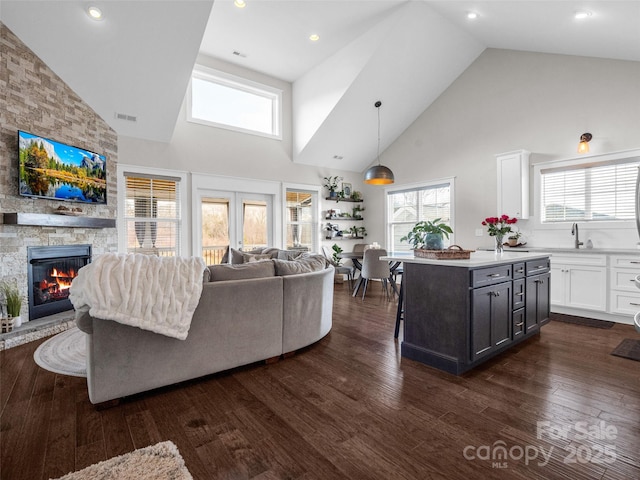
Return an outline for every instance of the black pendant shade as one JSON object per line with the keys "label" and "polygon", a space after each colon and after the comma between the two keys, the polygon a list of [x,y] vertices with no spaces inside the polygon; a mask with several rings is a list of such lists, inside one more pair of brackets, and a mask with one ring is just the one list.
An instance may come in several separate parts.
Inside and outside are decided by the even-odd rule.
{"label": "black pendant shade", "polygon": [[374,105],[378,110],[378,132],[377,155],[378,165],[372,166],[365,172],[364,179],[364,183],[374,185],[385,185],[394,183],[394,174],[389,168],[380,164],[380,106],[382,105],[381,101],[376,101]]}

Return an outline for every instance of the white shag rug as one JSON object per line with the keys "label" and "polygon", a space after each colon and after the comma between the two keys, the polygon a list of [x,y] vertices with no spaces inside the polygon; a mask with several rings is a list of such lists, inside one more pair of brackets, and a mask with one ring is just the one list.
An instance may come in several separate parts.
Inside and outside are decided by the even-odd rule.
{"label": "white shag rug", "polygon": [[70,473],[56,480],[167,480],[193,480],[175,444],[170,441],[166,441],[147,447],[143,448],[97,463],[79,471]]}
{"label": "white shag rug", "polygon": [[52,337],[41,344],[34,353],[34,360],[41,367],[55,373],[80,377],[86,377],[86,334],[74,326],[67,330]]}

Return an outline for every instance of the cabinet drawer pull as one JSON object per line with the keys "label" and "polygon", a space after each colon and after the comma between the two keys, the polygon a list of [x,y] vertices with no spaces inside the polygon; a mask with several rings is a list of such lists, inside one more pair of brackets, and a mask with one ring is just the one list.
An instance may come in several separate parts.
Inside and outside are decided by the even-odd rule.
{"label": "cabinet drawer pull", "polygon": [[524,322],[521,322],[514,325],[517,327],[520,327],[524,325]]}
{"label": "cabinet drawer pull", "polygon": [[515,271],[517,272],[515,273],[524,273],[524,269],[520,269]]}
{"label": "cabinet drawer pull", "polygon": [[489,294],[488,295],[497,297],[500,296],[500,292],[498,291],[491,291],[487,293]]}
{"label": "cabinet drawer pull", "polygon": [[486,276],[491,277],[500,277],[501,275],[500,273],[496,273],[494,274],[489,274]]}
{"label": "cabinet drawer pull", "polygon": [[628,263],[635,264],[640,264],[640,261],[631,261]]}
{"label": "cabinet drawer pull", "polygon": [[544,280],[535,280],[535,283],[542,284],[544,283]]}
{"label": "cabinet drawer pull", "polygon": [[640,305],[639,303],[629,302],[630,305],[636,306],[640,306]]}
{"label": "cabinet drawer pull", "polygon": [[523,296],[526,294],[523,292],[519,292],[514,294],[517,296]]}

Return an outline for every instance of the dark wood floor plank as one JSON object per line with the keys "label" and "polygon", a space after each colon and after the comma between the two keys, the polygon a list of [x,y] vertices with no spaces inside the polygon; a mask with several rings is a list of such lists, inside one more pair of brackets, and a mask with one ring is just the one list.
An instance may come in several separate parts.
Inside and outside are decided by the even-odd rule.
{"label": "dark wood floor plank", "polygon": [[[240,479],[287,479],[306,480],[349,479],[460,479],[557,480],[640,479],[640,364],[609,354],[623,339],[637,335],[630,325],[616,325],[608,331],[552,321],[539,335],[461,376],[454,376],[401,357],[399,341],[393,339],[396,303],[386,301],[377,288],[370,289],[364,302],[351,296],[347,285],[336,285],[333,329],[322,341],[272,365],[255,364],[124,399],[118,405],[102,411],[89,404],[85,380],[46,372],[33,363],[33,353],[42,340],[0,352],[0,479],[27,480],[56,477],[119,454],[167,440],[174,441],[195,480]],[[490,450],[501,445],[550,450],[548,464],[508,457],[504,469],[487,458],[469,458],[464,454],[483,446]],[[571,448],[582,448],[582,454],[593,455],[610,441],[617,458],[611,463],[566,463]],[[615,439],[580,437],[576,431],[578,421],[590,427],[601,422],[616,428]],[[538,435],[538,422],[547,422],[545,428],[568,429],[568,438]]]}
{"label": "dark wood floor plank", "polygon": [[48,472],[49,478],[54,477],[56,478],[75,470],[75,457],[69,455],[69,451],[74,451],[76,444],[76,412],[75,391],[78,379],[71,376],[57,375],[56,378],[51,410],[51,419],[48,427],[47,442],[47,448],[45,460],[44,471]]}

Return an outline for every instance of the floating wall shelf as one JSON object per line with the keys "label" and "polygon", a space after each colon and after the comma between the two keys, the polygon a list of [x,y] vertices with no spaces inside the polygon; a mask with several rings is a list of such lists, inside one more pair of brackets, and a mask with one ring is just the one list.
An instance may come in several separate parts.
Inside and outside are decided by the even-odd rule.
{"label": "floating wall shelf", "polygon": [[112,219],[81,216],[76,216],[53,214],[23,213],[3,213],[3,223],[6,225],[29,226],[52,227],[103,228],[116,228],[116,220]]}

